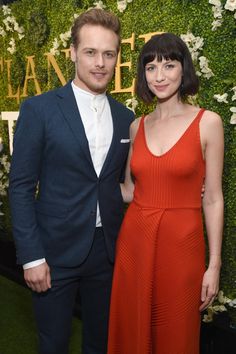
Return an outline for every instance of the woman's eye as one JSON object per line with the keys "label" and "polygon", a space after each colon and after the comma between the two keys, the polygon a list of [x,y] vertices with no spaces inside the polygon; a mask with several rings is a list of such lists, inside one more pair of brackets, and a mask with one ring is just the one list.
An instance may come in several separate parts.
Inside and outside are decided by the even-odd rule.
{"label": "woman's eye", "polygon": [[167,69],[171,69],[174,68],[174,65],[172,64],[168,64],[165,66]]}
{"label": "woman's eye", "polygon": [[146,67],[146,71],[153,71],[154,69],[155,68],[151,66],[147,66],[149,67]]}

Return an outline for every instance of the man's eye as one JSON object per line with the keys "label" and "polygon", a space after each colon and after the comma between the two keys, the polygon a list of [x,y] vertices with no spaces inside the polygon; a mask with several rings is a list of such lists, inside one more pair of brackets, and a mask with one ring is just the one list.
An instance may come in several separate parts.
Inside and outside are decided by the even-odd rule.
{"label": "man's eye", "polygon": [[87,49],[86,54],[90,56],[94,55],[94,51],[92,50],[88,50]]}
{"label": "man's eye", "polygon": [[115,57],[115,53],[111,52],[107,52],[106,54],[105,52],[106,57],[110,58],[114,58]]}

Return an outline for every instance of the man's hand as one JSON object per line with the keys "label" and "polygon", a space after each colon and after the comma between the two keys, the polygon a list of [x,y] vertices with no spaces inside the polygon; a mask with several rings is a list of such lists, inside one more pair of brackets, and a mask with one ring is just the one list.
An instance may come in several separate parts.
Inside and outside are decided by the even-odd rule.
{"label": "man's hand", "polygon": [[51,280],[50,269],[46,262],[43,263],[37,266],[27,269],[24,270],[24,278],[28,287],[37,292],[44,292],[51,288]]}

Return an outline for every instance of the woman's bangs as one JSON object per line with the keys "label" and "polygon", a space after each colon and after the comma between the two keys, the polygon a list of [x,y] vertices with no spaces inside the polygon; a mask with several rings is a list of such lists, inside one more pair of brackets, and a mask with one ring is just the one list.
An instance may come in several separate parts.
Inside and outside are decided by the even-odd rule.
{"label": "woman's bangs", "polygon": [[157,59],[158,62],[160,62],[164,59],[165,60],[176,60],[182,63],[183,61],[183,56],[178,47],[174,45],[172,44],[174,43],[166,43],[163,41],[158,42],[160,43],[155,43],[155,47],[154,48],[150,48],[151,50],[145,53],[144,60],[144,65],[148,64],[147,63]]}

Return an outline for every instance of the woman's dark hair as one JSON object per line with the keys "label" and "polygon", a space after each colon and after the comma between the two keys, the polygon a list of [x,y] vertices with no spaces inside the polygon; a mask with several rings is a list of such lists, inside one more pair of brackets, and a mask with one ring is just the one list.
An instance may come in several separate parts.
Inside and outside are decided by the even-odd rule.
{"label": "woman's dark hair", "polygon": [[188,95],[195,95],[198,91],[199,85],[199,81],[195,71],[191,56],[187,46],[183,40],[179,37],[171,33],[161,33],[163,34],[154,35],[143,47],[139,56],[138,63],[137,75],[136,90],[137,96],[142,99],[146,103],[151,103],[155,96],[149,89],[146,81],[145,72],[145,68],[146,64],[152,61],[156,58],[159,63],[164,59],[176,60],[180,62],[182,66],[183,74],[182,81],[181,85],[179,89],[179,94],[182,99]]}

